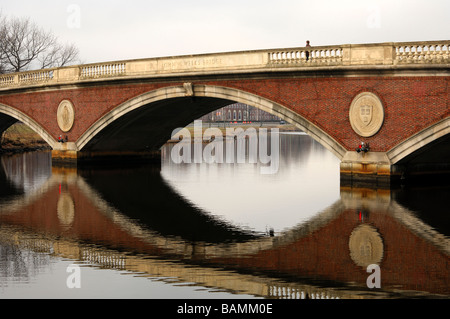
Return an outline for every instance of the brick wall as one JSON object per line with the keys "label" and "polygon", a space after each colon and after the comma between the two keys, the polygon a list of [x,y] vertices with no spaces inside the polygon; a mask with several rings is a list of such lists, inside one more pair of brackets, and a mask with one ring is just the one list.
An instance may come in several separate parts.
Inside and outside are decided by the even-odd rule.
{"label": "brick wall", "polygon": [[[354,77],[328,78],[293,78],[253,79],[193,82],[195,84],[215,85],[233,88],[261,96],[289,108],[320,127],[347,149],[353,151],[362,139],[353,131],[349,122],[349,108],[353,98],[360,92],[369,91],[378,95],[385,106],[385,121],[380,131],[372,137],[363,140],[369,142],[373,151],[386,151],[408,137],[450,115],[449,96],[449,85],[450,77]],[[56,113],[59,103],[64,99],[69,99],[74,105],[76,117],[74,125],[69,134],[69,141],[74,141],[102,116],[124,102],[141,94],[167,86],[182,85],[182,83],[140,83],[109,86],[100,86],[52,91],[44,91],[6,95],[0,96],[0,102],[18,109],[34,119],[56,139],[61,133],[56,122]]]}
{"label": "brick wall", "polygon": [[363,140],[369,142],[373,151],[387,151],[403,140],[438,121],[450,115],[449,94],[449,85],[450,77],[365,77],[357,78],[350,77],[346,78],[320,78],[247,80],[220,82],[209,82],[204,84],[227,86],[249,92],[276,102],[293,110],[318,126],[328,133],[348,150],[354,150],[363,139],[352,130],[349,120],[349,108],[354,97],[361,92],[368,91],[377,94],[383,102],[385,110],[385,121],[380,131],[372,137]]}

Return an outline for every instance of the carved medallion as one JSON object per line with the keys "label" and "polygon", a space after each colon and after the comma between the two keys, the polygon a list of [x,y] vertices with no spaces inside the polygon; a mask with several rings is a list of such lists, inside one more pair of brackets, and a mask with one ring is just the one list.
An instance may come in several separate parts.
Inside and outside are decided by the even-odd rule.
{"label": "carved medallion", "polygon": [[57,112],[57,121],[60,128],[63,132],[67,132],[72,128],[74,121],[74,110],[73,106],[71,102],[67,100],[63,100],[59,105]]}
{"label": "carved medallion", "polygon": [[75,206],[72,197],[67,193],[62,193],[59,198],[58,200],[57,207],[57,215],[60,222],[63,226],[69,226],[73,223],[74,219],[75,211]]}
{"label": "carved medallion", "polygon": [[359,266],[366,267],[371,264],[379,264],[383,257],[384,247],[382,239],[380,235],[377,230],[373,227],[369,225],[365,224],[361,224],[352,231],[349,241],[349,246],[350,254],[351,258],[355,264]]}
{"label": "carved medallion", "polygon": [[369,137],[375,135],[380,129],[384,121],[384,108],[382,102],[375,94],[368,92],[364,92],[357,95],[352,102],[349,114],[350,122],[353,129],[357,134],[363,137]]}

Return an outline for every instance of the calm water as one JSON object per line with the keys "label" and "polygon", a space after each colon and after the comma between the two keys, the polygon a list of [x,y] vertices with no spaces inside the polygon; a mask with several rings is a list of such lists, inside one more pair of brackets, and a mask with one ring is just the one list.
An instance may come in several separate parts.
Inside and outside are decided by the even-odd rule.
{"label": "calm water", "polygon": [[[398,190],[384,190],[341,187],[339,179],[339,160],[305,134],[294,133],[280,134],[280,164],[276,174],[260,174],[260,164],[174,164],[170,156],[173,144],[167,144],[162,151],[162,167],[147,166],[64,169],[51,166],[50,153],[32,153],[1,158],[0,185],[0,298],[287,298],[421,298],[450,296],[449,263],[449,242],[448,187],[404,187]],[[381,287],[369,288],[367,266],[378,265]]]}

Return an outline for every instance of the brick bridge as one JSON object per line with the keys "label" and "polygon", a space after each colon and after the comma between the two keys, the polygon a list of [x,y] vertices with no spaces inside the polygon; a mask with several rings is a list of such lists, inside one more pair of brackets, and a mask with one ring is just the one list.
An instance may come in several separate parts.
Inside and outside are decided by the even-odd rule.
{"label": "brick bridge", "polygon": [[[115,155],[156,155],[159,149],[171,136],[173,129],[184,126],[203,115],[228,104],[238,102],[251,105],[278,116],[295,125],[334,153],[341,161],[341,175],[344,180],[367,180],[379,182],[431,172],[450,172],[450,109],[449,105],[450,57],[450,41],[429,42],[341,45],[309,48],[310,58],[305,58],[305,48],[277,49],[156,58],[91,64],[10,74],[0,75],[0,133],[16,121],[22,121],[42,136],[52,148],[54,161],[79,161]],[[370,147],[368,152],[356,152],[362,141]],[[63,143],[57,142],[60,137],[67,140]]]}

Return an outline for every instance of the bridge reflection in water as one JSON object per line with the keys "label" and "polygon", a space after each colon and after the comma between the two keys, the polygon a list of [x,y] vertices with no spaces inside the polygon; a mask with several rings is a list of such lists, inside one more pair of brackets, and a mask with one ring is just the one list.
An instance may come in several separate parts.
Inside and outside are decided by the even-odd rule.
{"label": "bridge reflection in water", "polygon": [[[450,280],[448,275],[450,246],[448,237],[429,225],[395,199],[398,194],[391,190],[376,190],[341,187],[339,200],[307,221],[284,231],[278,232],[274,236],[234,226],[198,208],[175,192],[162,177],[159,168],[139,167],[116,170],[112,167],[100,169],[69,169],[52,167],[47,154],[27,154],[40,157],[42,170],[47,170],[46,179],[40,171],[38,182],[32,185],[22,179],[34,173],[24,173],[30,164],[18,161],[27,157],[2,158],[2,197],[0,207],[0,245],[7,245],[83,262],[106,268],[122,270],[174,283],[182,283],[222,291],[268,298],[386,298],[406,297],[450,296]],[[382,289],[369,289],[366,285],[367,274],[366,267],[370,264],[379,264],[381,271]],[[19,183],[28,187],[26,191],[18,187]],[[142,196],[144,188],[151,199]]]}

